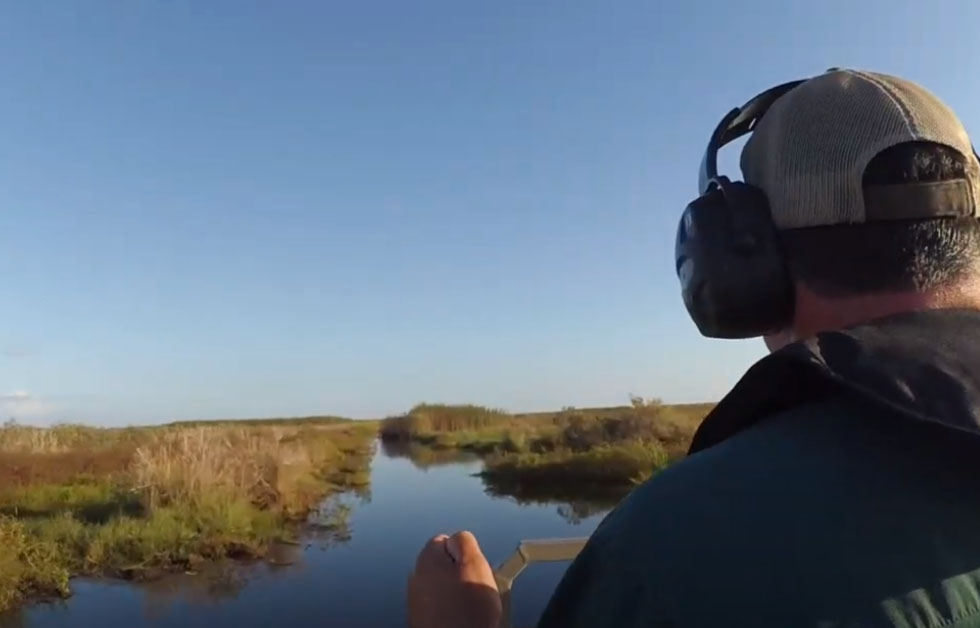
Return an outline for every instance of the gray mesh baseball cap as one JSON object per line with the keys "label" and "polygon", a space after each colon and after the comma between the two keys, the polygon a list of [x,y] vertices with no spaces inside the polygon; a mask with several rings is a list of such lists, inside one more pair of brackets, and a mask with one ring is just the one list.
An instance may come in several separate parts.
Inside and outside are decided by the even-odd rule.
{"label": "gray mesh baseball cap", "polygon": [[[980,166],[966,131],[954,112],[934,95],[917,84],[891,76],[860,71],[835,69],[806,81],[777,100],[757,124],[740,157],[744,181],[765,191],[777,229],[788,229],[898,219],[980,215]],[[949,146],[968,158],[968,180],[949,184],[930,184],[879,186],[869,191],[867,205],[861,181],[867,165],[879,152],[896,144],[912,141],[929,141]]]}

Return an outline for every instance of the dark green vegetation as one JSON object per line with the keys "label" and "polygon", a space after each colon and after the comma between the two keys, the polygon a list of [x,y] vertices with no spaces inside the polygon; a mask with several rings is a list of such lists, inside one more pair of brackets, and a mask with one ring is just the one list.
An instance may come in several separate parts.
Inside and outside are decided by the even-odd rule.
{"label": "dark green vegetation", "polygon": [[570,407],[558,412],[511,415],[501,411],[472,405],[458,406],[420,404],[403,416],[392,417],[382,422],[381,437],[388,441],[404,441],[438,450],[460,450],[478,454],[485,459],[484,477],[492,490],[517,495],[527,486],[556,488],[571,487],[577,492],[593,489],[623,489],[642,481],[671,461],[684,455],[696,428],[712,406],[708,404],[667,406],[658,401],[632,397],[630,406],[578,410]]}
{"label": "dark green vegetation", "polygon": [[309,419],[183,424],[147,428],[103,429],[69,426],[41,429],[9,425],[0,428],[0,587],[0,610],[11,608],[30,598],[68,595],[70,576],[84,574],[143,579],[167,571],[191,571],[204,562],[223,558],[256,558],[264,556],[277,542],[293,540],[310,513],[315,514],[317,527],[345,535],[346,513],[341,510],[324,512],[316,508],[326,496],[347,491],[366,491],[377,424],[315,418]]}

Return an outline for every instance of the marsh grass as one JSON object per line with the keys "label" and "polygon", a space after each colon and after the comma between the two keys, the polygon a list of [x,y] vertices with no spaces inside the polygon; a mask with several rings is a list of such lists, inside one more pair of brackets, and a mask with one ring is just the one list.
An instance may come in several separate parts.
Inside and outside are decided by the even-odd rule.
{"label": "marsh grass", "polygon": [[536,486],[559,486],[574,483],[575,489],[584,491],[592,488],[615,486],[628,486],[641,483],[667,464],[669,457],[660,445],[654,442],[630,442],[596,446],[585,451],[557,450],[546,453],[521,453],[497,455],[487,459],[483,475],[491,480],[504,481],[508,480],[524,482]]}
{"label": "marsh grass", "polygon": [[102,523],[116,515],[140,516],[144,511],[144,505],[140,494],[117,480],[101,477],[79,475],[68,482],[61,484],[44,483],[16,486],[0,492],[0,514],[23,519],[43,518],[66,514],[85,522]]}
{"label": "marsh grass", "polygon": [[711,408],[712,404],[666,405],[657,400],[631,396],[629,406],[585,409],[566,408],[558,412],[513,415],[480,406],[456,406],[420,404],[405,415],[383,420],[380,433],[386,441],[406,441],[440,450],[459,450],[477,453],[485,458],[485,477],[544,485],[566,482],[578,487],[593,485],[629,487],[643,480],[673,460],[683,457],[699,424]]}
{"label": "marsh grass", "polygon": [[[367,490],[376,424],[306,419],[301,421],[241,422],[119,430],[61,426],[47,430],[11,425],[0,428],[0,472],[0,481],[0,611],[20,604],[30,598],[68,595],[68,577],[81,574],[145,579],[166,571],[192,569],[202,562],[226,557],[247,559],[263,556],[274,542],[294,538],[299,526],[328,494]],[[317,512],[322,525],[346,534],[347,513],[336,512],[337,521],[329,521],[330,513]]]}
{"label": "marsh grass", "polygon": [[447,434],[471,434],[504,429],[510,422],[512,417],[504,411],[476,405],[453,405],[421,403],[412,408],[408,413],[400,416],[390,417],[382,422],[380,433],[383,438],[394,439],[422,438]]}
{"label": "marsh grass", "polygon": [[0,554],[0,610],[13,607],[29,597],[60,597],[68,594],[69,571],[59,555],[59,547],[53,543],[36,537],[28,532],[22,523],[8,516],[0,516],[0,546],[3,550]]}

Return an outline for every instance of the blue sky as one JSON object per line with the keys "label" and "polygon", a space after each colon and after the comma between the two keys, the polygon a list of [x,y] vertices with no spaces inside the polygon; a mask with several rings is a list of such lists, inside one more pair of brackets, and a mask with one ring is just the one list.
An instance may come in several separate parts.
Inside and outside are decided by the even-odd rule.
{"label": "blue sky", "polygon": [[957,110],[972,133],[980,132],[980,48],[976,35],[980,3],[963,1],[701,2],[439,1],[263,2],[177,0],[165,2],[5,3],[0,10],[0,416],[28,422],[81,421],[109,425],[200,418],[336,413],[365,418],[400,411],[419,401],[476,402],[517,410],[622,403],[630,392],[677,401],[718,399],[764,350],[760,341],[726,342],[701,339],[684,312],[672,266],[676,217],[696,192],[697,167],[706,138],[722,113],[768,86],[840,65],[900,74],[927,85]]}

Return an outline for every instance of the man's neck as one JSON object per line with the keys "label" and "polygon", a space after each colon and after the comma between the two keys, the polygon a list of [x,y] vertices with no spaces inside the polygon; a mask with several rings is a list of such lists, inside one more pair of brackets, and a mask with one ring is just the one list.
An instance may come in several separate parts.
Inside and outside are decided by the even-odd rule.
{"label": "man's neck", "polygon": [[804,286],[798,286],[796,317],[793,324],[793,339],[803,339],[811,337],[820,332],[847,328],[890,315],[913,311],[962,308],[980,310],[980,282],[973,285],[960,285],[946,289],[921,293],[917,292],[872,295],[831,299],[818,296]]}

